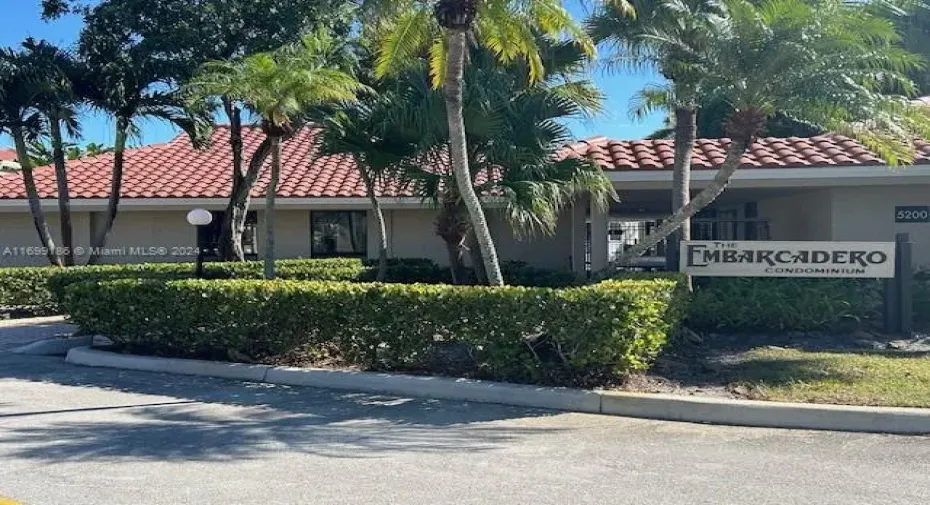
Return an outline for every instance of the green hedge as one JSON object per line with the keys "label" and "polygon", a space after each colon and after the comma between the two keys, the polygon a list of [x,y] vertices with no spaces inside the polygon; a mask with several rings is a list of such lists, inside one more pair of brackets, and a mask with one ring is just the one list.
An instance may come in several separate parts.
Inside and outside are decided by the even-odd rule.
{"label": "green hedge", "polygon": [[[0,268],[0,306],[25,307],[36,313],[61,313],[58,302],[69,284],[85,281],[102,281],[126,278],[179,279],[193,277],[194,265],[189,263],[109,265],[66,268],[42,267]],[[377,262],[352,258],[329,258],[325,259],[294,259],[280,260],[276,263],[279,278],[289,280],[374,282],[377,275]],[[428,259],[392,259],[388,261],[387,283],[451,283],[451,275],[448,268],[440,266]],[[518,262],[507,262],[502,265],[508,284],[529,286],[558,287],[576,284],[576,277],[572,272],[540,269]],[[204,277],[210,279],[262,279],[262,262],[212,262],[205,264]]]}
{"label": "green hedge", "polygon": [[22,268],[0,268],[0,306],[16,308],[33,315],[48,315],[56,313],[58,310],[56,301],[48,285],[49,276],[55,270],[50,267],[24,267]]}
{"label": "green hedge", "polygon": [[714,332],[816,331],[850,331],[867,327],[880,321],[882,302],[882,285],[880,281],[869,279],[800,279],[778,278],[716,278],[712,279],[697,279],[688,312],[686,325],[695,331]]}
{"label": "green hedge", "polygon": [[182,280],[178,281],[126,280],[74,284],[67,289],[66,308],[73,321],[86,331],[104,333],[133,351],[172,356],[242,360],[244,355],[258,361],[300,349],[367,369],[428,371],[521,382],[582,385],[613,383],[624,372],[645,369],[664,344],[683,313],[683,297],[674,279],[613,281],[566,289],[335,282]]}

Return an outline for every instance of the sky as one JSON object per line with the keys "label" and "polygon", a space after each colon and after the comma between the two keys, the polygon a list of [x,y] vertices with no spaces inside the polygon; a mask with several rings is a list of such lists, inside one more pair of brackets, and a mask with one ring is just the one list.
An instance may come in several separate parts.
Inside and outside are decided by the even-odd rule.
{"label": "sky", "polygon": [[[605,136],[618,139],[629,139],[642,138],[661,126],[664,118],[663,114],[656,114],[642,121],[631,119],[628,113],[630,97],[646,85],[661,82],[661,77],[649,71],[632,74],[607,73],[602,70],[594,70],[593,77],[607,97],[604,113],[596,118],[570,121],[570,125],[575,136],[580,139],[596,136]],[[4,27],[0,32],[0,47],[15,47],[27,37],[48,40],[65,48],[76,43],[82,20],[76,16],[70,16],[51,22],[43,22],[40,16],[40,0],[0,0]],[[106,115],[85,111],[81,118],[83,137],[75,141],[82,145],[92,142],[112,146],[114,138],[112,122]],[[164,123],[155,121],[140,121],[141,136],[130,141],[133,146],[164,142],[174,137],[177,131]],[[583,19],[586,13],[578,0],[567,0],[566,5],[578,19]],[[10,146],[12,143],[8,136],[0,136],[0,146]]]}

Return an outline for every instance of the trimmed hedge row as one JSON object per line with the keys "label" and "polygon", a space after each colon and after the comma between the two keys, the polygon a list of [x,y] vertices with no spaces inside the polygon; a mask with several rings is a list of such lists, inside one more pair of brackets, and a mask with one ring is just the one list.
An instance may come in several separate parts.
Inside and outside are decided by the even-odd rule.
{"label": "trimmed hedge row", "polygon": [[865,329],[881,320],[882,306],[882,282],[874,279],[803,279],[781,278],[715,278],[697,280],[687,315],[687,326],[695,331],[710,332],[820,331],[848,332],[857,329]]}
{"label": "trimmed hedge row", "polygon": [[[58,305],[66,287],[72,283],[86,281],[102,281],[126,278],[171,280],[193,277],[193,263],[154,263],[153,264],[107,265],[66,268],[42,267],[0,268],[0,306],[25,307],[36,314],[57,313],[61,311]],[[351,258],[329,258],[325,259],[291,259],[277,261],[277,272],[280,279],[311,281],[342,281],[367,282],[376,280],[377,266],[374,262]],[[387,283],[451,283],[451,275],[448,268],[442,267],[427,259],[393,259],[388,262]],[[502,267],[509,284],[524,286],[559,287],[577,284],[573,272],[538,269],[521,262],[505,262]],[[204,277],[210,279],[262,279],[261,262],[211,262],[204,265]]]}
{"label": "trimmed hedge row", "polygon": [[382,370],[429,371],[519,382],[592,386],[614,382],[625,372],[645,369],[661,349],[683,315],[685,295],[676,279],[663,278],[648,280],[622,280],[565,289],[336,282],[181,280],[177,281],[127,280],[76,283],[67,288],[65,308],[82,330],[103,333],[133,351],[173,356],[242,360],[261,360],[299,350],[335,359],[342,364]]}
{"label": "trimmed hedge row", "polygon": [[[875,280],[781,279],[750,279],[719,278],[697,280],[695,293],[689,306],[686,325],[697,331],[713,332],[806,331],[847,331],[860,328],[866,329],[880,321],[882,290],[881,283]],[[0,306],[14,306],[36,315],[63,312],[57,302],[70,284],[83,281],[103,281],[123,278],[182,279],[192,277],[193,264],[143,264],[139,265],[113,265],[62,269],[49,267],[0,269]],[[374,281],[376,267],[357,259],[331,259],[282,260],[278,262],[280,278],[291,280]],[[517,286],[562,287],[580,284],[571,272],[538,269],[518,261],[501,265],[508,284]],[[388,282],[405,283],[449,283],[451,277],[447,269],[427,260],[405,260],[390,261]],[[262,267],[258,262],[241,263],[208,263],[205,267],[207,277],[213,279],[260,279]],[[915,276],[915,323],[922,328],[930,327],[930,272],[918,272]],[[664,274],[657,274],[655,278],[670,278]],[[634,278],[645,279],[641,273]]]}

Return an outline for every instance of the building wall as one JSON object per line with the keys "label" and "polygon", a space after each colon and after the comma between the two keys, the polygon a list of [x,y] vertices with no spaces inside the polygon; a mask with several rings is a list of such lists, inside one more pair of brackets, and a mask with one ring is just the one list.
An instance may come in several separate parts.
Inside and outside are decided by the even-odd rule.
{"label": "building wall", "polygon": [[489,214],[490,227],[498,250],[498,254],[501,261],[522,261],[538,267],[563,270],[572,270],[572,247],[571,211],[566,211],[560,216],[556,233],[551,236],[538,235],[519,239],[515,237],[510,227],[496,211]]}
{"label": "building wall", "polygon": [[[278,258],[309,258],[311,254],[310,227],[310,213],[306,210],[279,210],[275,212],[275,227],[275,253]],[[256,240],[258,244],[258,251],[260,258],[266,249],[262,246],[266,240],[265,221],[266,217],[264,211],[257,211],[258,224]]]}
{"label": "building wall", "polygon": [[[186,211],[124,211],[119,213],[105,248],[108,252],[101,256],[101,263],[176,262],[189,262],[196,258],[197,235],[194,227],[187,223]],[[91,216],[92,228],[103,222],[103,212]]]}
{"label": "building wall", "polygon": [[831,188],[826,190],[810,191],[772,198],[758,200],[759,219],[768,220],[771,240],[794,241],[801,241],[805,240],[814,241],[818,240],[825,241],[833,239],[833,194]]}
{"label": "building wall", "polygon": [[[388,232],[389,256],[403,258],[426,258],[445,265],[449,263],[444,242],[434,233],[434,223],[437,213],[437,209],[397,209],[386,211],[386,225]],[[374,238],[370,235],[370,241]],[[369,248],[370,254],[373,249]]]}
{"label": "building wall", "polygon": [[883,186],[844,188],[834,189],[833,222],[835,240],[862,241],[893,241],[896,233],[908,233],[913,243],[913,255],[915,267],[930,268],[930,223],[895,223],[894,211],[896,206],[930,205],[930,185],[912,185],[910,186]]}
{"label": "building wall", "polygon": [[[15,213],[0,213],[0,266],[40,266],[48,264],[47,256],[39,251],[29,251],[28,248],[40,248],[40,242],[30,214],[19,212]],[[90,213],[72,213],[72,232],[75,249],[81,248],[88,249],[90,241]],[[60,222],[57,213],[45,213],[49,228],[57,247],[61,247]]]}
{"label": "building wall", "polygon": [[[108,253],[102,256],[101,263],[175,262],[186,262],[195,260],[196,230],[186,222],[186,210],[145,211],[123,210],[118,216],[106,247]],[[497,212],[491,211],[487,216],[501,261],[523,261],[539,267],[565,269],[571,268],[571,212],[566,212],[561,218],[555,236],[517,239]],[[391,257],[427,258],[444,265],[449,263],[444,243],[434,232],[435,209],[392,209],[384,211],[389,240],[389,253]],[[279,210],[277,214],[276,252],[278,258],[305,258],[311,256],[310,210]],[[38,247],[39,241],[29,213],[0,213],[0,253],[7,247]],[[79,212],[73,214],[75,245],[89,250],[91,231],[103,224],[103,212]],[[44,255],[25,256],[0,254],[0,266],[46,265],[47,261]],[[371,258],[377,258],[377,233],[374,218],[368,220],[368,251]],[[258,212],[258,239],[260,254],[264,240],[264,213]],[[47,216],[56,240],[59,244],[57,215],[51,212]]]}
{"label": "building wall", "polygon": [[[489,211],[487,217],[500,261],[523,261],[539,267],[566,270],[571,268],[571,223],[570,212],[564,213],[560,218],[556,234],[551,237],[516,238],[508,225],[497,211]],[[389,235],[389,253],[394,257],[406,257],[427,258],[446,266],[449,262],[445,243],[434,233],[434,223],[437,211],[433,209],[389,210],[386,218]],[[376,249],[369,247],[370,254],[376,255]],[[373,240],[373,231],[369,236],[369,241]]]}

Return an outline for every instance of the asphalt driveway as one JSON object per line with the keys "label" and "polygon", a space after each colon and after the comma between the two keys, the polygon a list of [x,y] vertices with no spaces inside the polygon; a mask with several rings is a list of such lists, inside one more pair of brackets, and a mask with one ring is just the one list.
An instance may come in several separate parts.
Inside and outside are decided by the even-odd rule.
{"label": "asphalt driveway", "polygon": [[479,404],[390,397],[159,374],[75,367],[57,358],[18,356],[0,350],[0,495],[29,505],[116,504],[210,504],[251,503],[274,504],[698,504],[925,504],[930,473],[930,438],[721,427],[650,421]]}

